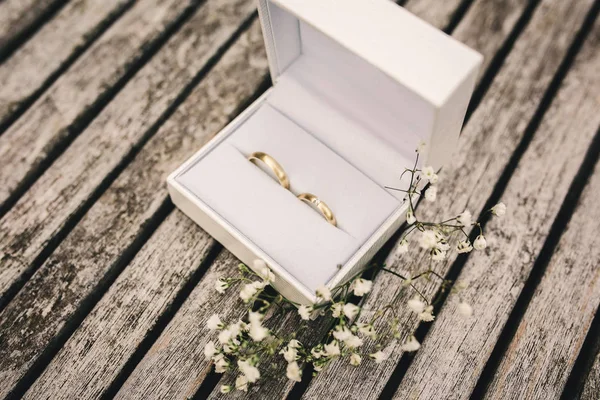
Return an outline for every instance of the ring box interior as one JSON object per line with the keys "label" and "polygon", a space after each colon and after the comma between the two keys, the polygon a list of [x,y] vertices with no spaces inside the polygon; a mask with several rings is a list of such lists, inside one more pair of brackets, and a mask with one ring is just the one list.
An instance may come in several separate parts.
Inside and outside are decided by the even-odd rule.
{"label": "ring box interior", "polygon": [[[431,165],[437,170],[451,159],[482,60],[481,55],[434,28],[388,0],[259,0],[259,13],[265,40],[273,86],[169,177],[167,181],[172,200],[183,211],[249,267],[257,259],[265,260],[275,275],[274,287],[290,300],[303,304],[317,303],[315,292],[321,284],[333,288],[359,273],[383,244],[404,222],[408,206],[403,192],[386,189],[386,185],[407,190],[409,175],[400,178],[404,168],[413,168],[419,143],[425,144],[420,160],[420,166]],[[258,151],[268,153],[283,167],[290,181],[290,191],[283,188],[265,164],[248,162],[248,155]],[[312,193],[329,206],[338,221],[337,227],[328,223],[319,211],[296,198],[300,193]]]}

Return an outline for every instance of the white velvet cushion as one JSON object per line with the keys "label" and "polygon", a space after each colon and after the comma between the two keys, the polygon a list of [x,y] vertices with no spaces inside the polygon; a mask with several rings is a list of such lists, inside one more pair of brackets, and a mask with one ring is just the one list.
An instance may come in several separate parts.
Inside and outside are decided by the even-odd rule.
{"label": "white velvet cushion", "polygon": [[[337,265],[344,264],[399,205],[398,200],[291,120],[267,104],[262,104],[259,109],[221,143],[178,178],[181,183],[247,237],[311,290],[326,282],[335,274]],[[255,151],[263,151],[274,157],[285,169],[290,179],[292,192],[286,190],[270,175],[245,159]],[[300,192],[311,192],[328,204],[335,214],[339,224],[337,228],[332,226],[316,211],[296,198]]]}

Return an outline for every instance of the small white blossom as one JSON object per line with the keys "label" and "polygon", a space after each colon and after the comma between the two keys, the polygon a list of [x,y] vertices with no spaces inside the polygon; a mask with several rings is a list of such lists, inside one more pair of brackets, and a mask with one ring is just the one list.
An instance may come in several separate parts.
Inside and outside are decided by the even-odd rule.
{"label": "small white blossom", "polygon": [[472,225],[472,215],[470,211],[466,210],[458,216],[457,220],[460,225],[466,227],[468,227]]}
{"label": "small white blossom", "polygon": [[321,285],[321,286],[317,288],[316,293],[317,296],[321,298],[325,301],[331,301],[332,299],[332,295],[330,290],[325,285]]}
{"label": "small white blossom", "polygon": [[425,199],[429,202],[433,202],[436,200],[437,196],[437,187],[435,186],[431,186],[426,190],[425,195]]}
{"label": "small white blossom", "polygon": [[409,247],[408,242],[406,239],[403,239],[400,243],[397,248],[397,253],[400,254],[404,254],[408,252],[409,251]]}
{"label": "small white blossom", "polygon": [[269,336],[269,330],[259,324],[250,324],[249,335],[254,341],[259,342]]}
{"label": "small white blossom", "polygon": [[324,346],[325,354],[330,357],[336,356],[340,354],[340,349],[337,341],[335,340],[330,343],[325,345]]}
{"label": "small white blossom", "polygon": [[417,147],[416,152],[420,154],[422,154],[426,148],[427,145],[425,141],[420,141]]}
{"label": "small white blossom", "polygon": [[296,339],[292,339],[288,342],[288,346],[294,348],[299,348],[301,347],[301,343],[297,340]]}
{"label": "small white blossom", "polygon": [[239,375],[241,376],[238,376],[235,382],[235,386],[238,390],[246,392],[248,389],[248,378],[243,375]]}
{"label": "small white blossom", "polygon": [[298,309],[298,313],[300,316],[302,320],[308,320],[310,319],[310,315],[313,309],[312,308],[312,307],[305,305],[301,305]]}
{"label": "small white blossom", "polygon": [[219,342],[222,344],[227,344],[231,339],[235,337],[230,329],[225,329],[219,333],[218,338]]}
{"label": "small white blossom", "polygon": [[248,315],[248,318],[250,325],[256,324],[260,325],[264,316],[261,313],[257,312],[250,311]]}
{"label": "small white blossom", "polygon": [[320,349],[321,348],[316,347],[312,349],[311,350],[311,355],[312,355],[314,359],[319,359],[326,354]]}
{"label": "small white blossom", "polygon": [[342,315],[343,309],[343,303],[336,303],[331,306],[332,316],[336,318],[338,318]]}
{"label": "small white blossom", "polygon": [[382,350],[378,351],[369,355],[372,359],[374,359],[377,364],[378,364],[384,361],[388,358],[388,355],[382,351],[380,351]]}
{"label": "small white blossom", "polygon": [[242,360],[238,360],[238,366],[240,370],[246,377],[248,381],[252,383],[257,381],[260,377],[260,371],[256,367],[251,365],[248,361]]}
{"label": "small white blossom", "polygon": [[253,263],[253,268],[256,273],[266,281],[269,282],[274,282],[275,278],[274,274],[264,261],[260,259],[256,259]]}
{"label": "small white blossom", "polygon": [[355,295],[358,296],[362,296],[370,292],[372,287],[372,281],[360,278],[360,279],[355,280],[353,284],[353,290]]}
{"label": "small white blossom", "polygon": [[280,352],[288,363],[295,361],[297,358],[298,353],[296,349],[297,348],[290,347],[289,344],[286,348],[281,350]]}
{"label": "small white blossom", "polygon": [[226,371],[229,366],[229,362],[222,354],[218,354],[212,358],[215,363],[215,372],[219,373],[223,373],[226,372]]}
{"label": "small white blossom", "polygon": [[313,365],[314,371],[318,372],[322,371],[322,370],[324,366],[325,365],[320,364],[318,365]]}
{"label": "small white blossom", "polygon": [[437,248],[438,242],[438,238],[435,232],[431,230],[424,230],[426,231],[422,232],[419,241],[420,247],[427,250],[430,249]]}
{"label": "small white blossom", "polygon": [[406,352],[412,352],[418,350],[421,346],[414,336],[410,336],[406,342],[401,346],[402,350]]}
{"label": "small white blossom", "polygon": [[442,261],[446,258],[447,254],[447,252],[438,248],[434,248],[431,253],[432,259],[434,261]]}
{"label": "small white blossom", "polygon": [[425,309],[426,306],[424,302],[423,302],[417,297],[415,297],[407,302],[407,304],[410,310],[418,314],[422,313]]}
{"label": "small white blossom", "polygon": [[429,180],[431,184],[436,184],[439,180],[439,178],[437,174],[434,174]]}
{"label": "small white blossom", "polygon": [[501,202],[492,207],[491,212],[495,215],[499,217],[501,217],[505,215],[506,213],[506,205],[503,203]]}
{"label": "small white blossom", "polygon": [[240,292],[240,297],[244,302],[248,302],[258,291],[263,289],[266,285],[266,282],[253,282],[243,286],[242,290]]}
{"label": "small white blossom", "polygon": [[430,306],[425,307],[424,311],[419,314],[419,318],[421,321],[428,322],[432,322],[435,318],[433,314],[433,306],[429,305]]}
{"label": "small white blossom", "polygon": [[221,393],[226,394],[231,392],[232,388],[232,386],[230,385],[221,385],[220,390]]}
{"label": "small white blossom", "polygon": [[468,253],[472,251],[474,249],[473,248],[469,240],[459,242],[457,249],[458,253]]}
{"label": "small white blossom", "polygon": [[484,236],[483,235],[479,235],[475,240],[473,243],[473,247],[477,250],[482,250],[486,248],[487,246],[487,242]]}
{"label": "small white blossom", "polygon": [[222,329],[224,326],[220,319],[219,315],[217,314],[213,314],[207,321],[206,326],[207,324],[208,329],[213,330]]}
{"label": "small white blossom", "polygon": [[301,380],[301,371],[296,361],[293,362],[289,363],[286,370],[286,375],[289,379],[298,382],[302,381]]}
{"label": "small white blossom", "polygon": [[423,178],[427,180],[431,180],[434,175],[435,175],[435,171],[433,167],[431,166],[427,166],[423,168],[422,172]]}
{"label": "small white blossom", "polygon": [[352,353],[350,357],[350,364],[354,366],[357,366],[361,363],[362,359],[360,355],[356,353]]}
{"label": "small white blossom", "polygon": [[460,302],[457,307],[457,309],[458,313],[462,315],[462,316],[469,317],[473,315],[473,310],[471,306],[468,303],[464,302]]}
{"label": "small white blossom", "polygon": [[343,312],[345,316],[349,319],[351,319],[355,317],[358,313],[360,309],[359,307],[351,303],[348,303],[343,306]]}
{"label": "small white blossom", "polygon": [[358,325],[357,323],[358,330],[360,333],[372,339],[376,339],[376,332],[372,324],[359,323]]}
{"label": "small white blossom", "polygon": [[215,283],[215,288],[218,293],[223,294],[229,286],[229,285],[223,278],[219,278]]}
{"label": "small white blossom", "polygon": [[416,222],[416,218],[412,210],[409,210],[406,215],[406,221],[408,225],[411,225],[415,223]]}
{"label": "small white blossom", "polygon": [[348,348],[356,348],[362,346],[363,342],[363,340],[357,336],[353,335],[349,335],[351,336],[347,338],[344,341],[344,342]]}
{"label": "small white blossom", "polygon": [[333,334],[334,338],[340,341],[344,341],[350,337],[353,336],[352,333],[347,327],[337,326],[333,332]]}
{"label": "small white blossom", "polygon": [[209,359],[213,357],[215,354],[217,350],[215,345],[213,341],[210,341],[205,345],[204,349],[204,353],[205,357]]}

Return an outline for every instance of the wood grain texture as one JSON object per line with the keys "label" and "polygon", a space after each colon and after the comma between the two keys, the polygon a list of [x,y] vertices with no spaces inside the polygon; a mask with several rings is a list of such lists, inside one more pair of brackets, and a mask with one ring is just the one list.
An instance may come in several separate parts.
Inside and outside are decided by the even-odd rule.
{"label": "wood grain texture", "polygon": [[6,47],[11,45],[11,43],[30,29],[50,10],[57,5],[65,2],[65,0],[3,0],[0,4],[0,54],[3,54]]}
{"label": "wood grain texture", "polygon": [[[504,355],[485,397],[492,400],[501,396],[506,399],[544,399],[560,397],[571,370],[580,351],[587,351],[581,347],[600,303],[600,239],[597,234],[600,211],[598,200],[600,193],[600,164],[598,164],[561,239],[540,283],[537,288],[509,347]],[[600,104],[595,102],[596,112]]]}
{"label": "wood grain texture", "polygon": [[39,168],[50,154],[58,148],[65,139],[70,136],[81,118],[126,75],[129,69],[141,59],[147,48],[151,43],[161,37],[166,27],[176,21],[193,0],[180,1],[174,0],[140,0],[97,41],[14,123],[0,137],[0,205],[5,202],[24,180],[30,180],[37,176]]}
{"label": "wood grain texture", "polygon": [[[206,327],[206,321],[217,312],[223,322],[230,323],[237,321],[246,311],[239,299],[236,307],[222,307],[223,302],[227,300],[231,294],[219,295],[214,288],[214,284],[220,276],[232,274],[239,262],[230,252],[223,251],[207,272],[199,284],[192,292],[177,314],[175,319],[170,323],[122,387],[116,397],[118,399],[178,399],[191,398],[212,368],[212,364],[204,358],[204,347],[207,342],[214,339],[214,335]],[[188,219],[177,211],[174,219]],[[229,289],[234,292],[239,289],[237,284]]]}
{"label": "wood grain texture", "polygon": [[584,384],[584,387],[581,396],[581,400],[597,400],[600,392],[600,351],[596,356],[595,360],[589,373]]}
{"label": "wood grain texture", "polygon": [[[438,185],[438,200],[433,204],[427,204],[418,210],[419,217],[426,221],[438,221],[460,213],[467,207],[476,216],[480,214],[495,186],[497,179],[505,169],[526,128],[590,7],[591,1],[579,2],[575,5],[553,0],[541,3],[524,31],[519,38],[481,103],[463,130],[455,157]],[[401,287],[397,278],[387,274],[380,274],[376,280],[373,292],[367,301],[361,305],[366,309],[360,322],[368,321],[376,309],[390,303],[397,304],[397,315],[404,330],[400,342],[391,344],[388,350],[390,357],[388,361],[369,368],[354,368],[341,361],[333,364],[313,380],[306,393],[306,398],[370,398],[379,394],[394,371],[402,353],[399,343],[418,326],[418,321],[404,305],[415,293]],[[429,257],[414,250],[403,256],[394,249],[385,263],[399,273],[415,275],[429,266]],[[417,281],[421,291],[430,297],[439,290],[439,281]],[[444,276],[456,257],[453,252],[447,260],[434,265],[437,272]],[[477,5],[473,4],[461,26],[470,16],[477,19]],[[389,329],[377,322],[377,327],[384,335]],[[413,239],[412,246],[419,247]],[[365,350],[372,349],[368,343]],[[338,381],[337,376],[345,376]],[[459,26],[455,34],[461,31]],[[559,18],[560,24],[554,23]],[[469,388],[458,388],[465,391]]]}
{"label": "wood grain texture", "polygon": [[[132,0],[108,0],[104,1],[86,0],[77,0],[65,6],[59,13],[40,29],[35,36],[18,49],[10,58],[0,65],[0,126],[6,121],[19,106],[33,95],[69,58],[77,49],[81,47],[109,20],[127,5]],[[1,3],[0,8],[5,4]]]}
{"label": "wood grain texture", "polygon": [[[159,316],[172,305],[172,301],[212,248],[218,246],[211,237],[190,220],[173,213],[159,228],[117,280],[27,393],[24,399],[57,399],[100,398],[126,362],[156,322]],[[176,263],[170,262],[176,258]]]}
{"label": "wood grain texture", "polygon": [[18,281],[34,260],[52,238],[93,193],[106,177],[142,139],[190,81],[209,61],[254,10],[250,0],[211,0],[206,3],[190,22],[172,38],[133,79],[56,161],[53,165],[0,221],[0,251],[2,255],[0,275],[0,294],[4,293],[14,282]]}
{"label": "wood grain texture", "polygon": [[[203,144],[230,119],[238,104],[251,96],[263,78],[267,70],[258,21],[242,36],[146,146],[129,167],[99,200],[55,254],[68,256],[69,263],[79,263],[78,282],[66,288],[60,285],[61,274],[74,272],[63,263],[51,266],[56,273],[53,278],[36,282],[29,287],[38,289],[44,287],[53,292],[51,297],[37,298],[30,314],[51,303],[53,311],[47,317],[46,331],[53,328],[57,319],[65,319],[68,315],[58,313],[61,307],[76,308],[79,300],[72,299],[68,304],[60,305],[60,299],[66,289],[80,296],[92,290],[110,266],[144,228],[144,223],[168,197],[164,181],[167,175]],[[50,392],[52,398],[88,396],[103,390],[131,355],[176,293],[176,289],[198,268],[203,257],[193,243],[207,241],[206,235],[199,229],[193,230],[185,216],[177,212],[170,215],[142,251],[126,269],[115,284],[126,285],[127,290],[109,291],[31,388],[31,398]],[[132,268],[159,275],[164,290],[154,294],[152,302],[141,301],[149,296],[147,282],[137,282],[138,272],[129,272]],[[126,308],[126,313],[140,317],[111,320],[112,331],[102,329],[111,314],[119,312],[118,308]],[[98,268],[98,260],[88,255],[103,252],[103,268]],[[180,240],[178,253],[172,251],[174,239]],[[116,341],[124,343],[121,347],[113,348]],[[129,296],[140,300],[129,304]],[[171,275],[173,270],[179,271],[176,279]],[[93,384],[85,378],[94,376]],[[103,241],[97,243],[101,232]],[[259,60],[247,65],[258,56]],[[137,322],[131,325],[132,318]]]}
{"label": "wood grain texture", "polygon": [[403,6],[412,13],[422,18],[439,29],[446,29],[448,26],[453,16],[459,8],[463,0],[448,0],[441,2],[437,2],[433,3],[428,1],[416,0],[408,0]]}
{"label": "wood grain texture", "polygon": [[[600,63],[597,47],[600,43],[600,22],[595,32],[589,37],[508,184],[502,199],[510,207],[506,218],[493,220],[485,226],[492,248],[489,252],[472,252],[458,279],[470,286],[460,296],[474,307],[475,317],[466,319],[455,313],[455,301],[445,305],[408,370],[397,392],[397,398],[415,396],[420,399],[467,398],[491,353],[512,308],[540,252],[600,123],[599,106],[600,77],[593,68]],[[505,398],[558,398],[578,351],[577,342],[566,339],[577,333],[585,337],[587,326],[582,333],[580,324],[591,321],[590,310],[596,305],[592,288],[582,291],[585,299],[569,300],[556,281],[556,292],[549,283],[538,288],[544,295],[553,297],[554,301],[544,298],[544,310],[536,309],[532,301],[515,340],[528,347],[511,350],[506,356],[504,369],[518,368],[518,379],[507,371],[499,371],[506,384],[492,394]],[[581,274],[582,282],[586,282],[584,266],[566,262],[563,256],[561,263],[565,266],[564,284],[570,282],[569,276]],[[586,259],[593,255],[585,250],[568,250],[571,261],[576,262],[575,253]],[[526,339],[528,334],[543,335],[536,344]],[[563,311],[572,311],[577,321],[569,322]],[[576,292],[586,285],[573,285]],[[573,247],[565,242],[564,251]],[[579,307],[576,311],[568,307],[572,304]],[[519,360],[519,355],[531,359]],[[561,245],[556,256],[561,254]]]}
{"label": "wood grain texture", "polygon": [[[55,336],[105,275],[110,273],[120,257],[144,229],[148,222],[167,198],[165,183],[166,176],[223,126],[241,101],[252,94],[267,69],[262,57],[257,62],[248,52],[257,49],[242,40],[202,82],[191,96],[151,140],[130,165],[104,194],[0,315],[0,327],[12,327],[0,333],[0,379],[4,389],[21,375]],[[82,163],[90,173],[94,164],[103,155],[110,158],[122,155],[123,140],[139,137],[157,119],[168,103],[226,39],[225,31],[231,34],[253,11],[253,2],[244,0],[214,0],[207,3],[136,78],[106,110],[106,117],[99,116],[97,127],[91,126],[79,139],[88,138],[81,148],[75,142],[63,164],[48,171],[57,173],[46,183],[49,193],[63,179],[70,180],[76,177],[68,174],[77,158],[82,157]],[[87,174],[80,182],[70,182],[77,189],[83,189],[90,178]],[[103,149],[102,155],[88,153],[93,147]],[[100,174],[108,162],[99,160]],[[252,60],[254,66],[249,69],[247,60]],[[60,202],[64,198],[60,197],[50,202]],[[235,71],[239,79],[231,79]],[[116,135],[110,138],[111,130]]]}

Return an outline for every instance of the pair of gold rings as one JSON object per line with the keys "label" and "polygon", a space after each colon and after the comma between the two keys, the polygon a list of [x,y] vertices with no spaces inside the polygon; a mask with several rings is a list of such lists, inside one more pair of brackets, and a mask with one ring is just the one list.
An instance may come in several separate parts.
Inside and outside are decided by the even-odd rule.
{"label": "pair of gold rings", "polygon": [[[253,152],[248,158],[249,161],[255,164],[259,161],[265,164],[274,174],[281,186],[288,190],[290,189],[290,183],[286,173],[282,166],[271,156],[263,152]],[[337,226],[336,218],[330,208],[316,196],[310,193],[301,193],[296,197],[300,200],[316,208],[331,225]]]}

